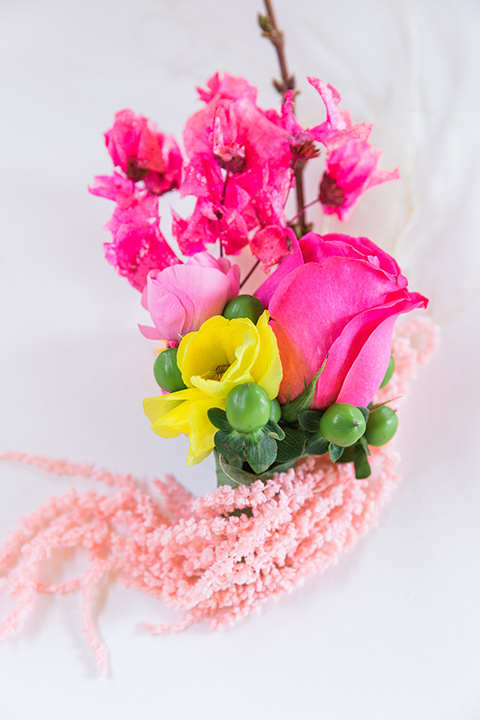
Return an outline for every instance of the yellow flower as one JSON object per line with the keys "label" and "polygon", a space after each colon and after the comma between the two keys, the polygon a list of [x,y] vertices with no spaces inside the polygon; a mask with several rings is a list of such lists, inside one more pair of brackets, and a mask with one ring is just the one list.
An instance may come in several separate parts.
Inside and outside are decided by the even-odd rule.
{"label": "yellow flower", "polygon": [[182,340],[178,349],[177,360],[186,389],[158,397],[144,399],[144,409],[155,433],[166,438],[173,438],[184,432],[191,441],[186,465],[192,465],[201,461],[213,451],[216,428],[209,422],[207,411],[214,407],[225,409],[227,395],[234,386],[248,382],[255,382],[264,388],[272,399],[277,397],[282,375],[282,368],[276,338],[270,326],[268,312],[264,311],[256,325],[249,319],[238,319],[228,320],[222,316],[215,316],[204,322],[198,331],[187,334]]}

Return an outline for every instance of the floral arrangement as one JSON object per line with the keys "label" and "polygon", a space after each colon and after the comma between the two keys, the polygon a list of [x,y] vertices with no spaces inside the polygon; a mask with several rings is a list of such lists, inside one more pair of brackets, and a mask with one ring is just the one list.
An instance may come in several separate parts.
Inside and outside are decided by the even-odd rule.
{"label": "floral arrangement", "polygon": [[[263,34],[275,45],[283,78],[274,82],[282,97],[279,110],[259,108],[256,90],[244,78],[215,74],[198,93],[203,106],[185,122],[182,153],[175,139],[160,132],[150,120],[127,109],[118,112],[104,139],[115,169],[112,175],[96,177],[90,192],[116,202],[108,228],[113,238],[105,244],[106,259],[138,292],[152,322],[139,329],[159,350],[152,370],[161,392],[143,403],[154,432],[165,438],[189,436],[188,466],[215,454],[218,489],[196,499],[170,477],[155,483],[162,503],[157,504],[130,478],[83,466],[6,452],[1,457],[28,463],[56,473],[97,479],[114,489],[114,495],[69,494],[42,507],[13,532],[0,551],[0,573],[18,606],[0,627],[0,637],[18,630],[37,592],[67,592],[81,587],[84,598],[84,629],[103,669],[107,655],[91,618],[95,586],[114,569],[126,586],[154,595],[184,615],[174,626],[145,627],[155,633],[181,629],[202,619],[214,628],[226,628],[271,598],[296,586],[305,576],[331,565],[374,521],[377,510],[398,478],[390,442],[397,429],[398,400],[435,347],[436,330],[428,320],[418,318],[393,332],[398,316],[428,305],[425,297],[411,290],[396,261],[369,238],[317,233],[307,221],[306,210],[317,202],[324,213],[346,221],[366,189],[400,175],[378,169],[380,153],[368,141],[372,126],[353,122],[337,91],[317,78],[307,78],[325,108],[326,117],[312,128],[304,128],[295,116],[296,83],[287,70],[283,39],[269,1],[259,19]],[[39,566],[57,547],[84,546],[89,552],[91,568],[78,580],[50,585],[41,582]],[[193,213],[185,219],[172,210],[172,235],[179,249],[175,252],[160,230],[159,197],[174,192],[195,198]],[[315,199],[306,204],[303,180],[304,166],[315,161],[320,169]],[[244,278],[233,258],[249,251],[254,263]],[[257,270],[264,275],[252,295],[241,291]],[[289,220],[285,209],[291,191],[295,193],[298,212]]]}
{"label": "floral arrangement", "polygon": [[[332,462],[353,462],[357,479],[370,476],[369,447],[387,444],[397,429],[397,414],[387,403],[373,404],[374,396],[390,379],[395,365],[391,353],[394,323],[399,315],[428,305],[423,295],[411,292],[395,260],[367,238],[335,234],[319,235],[306,223],[302,171],[323,152],[324,164],[316,199],[324,213],[346,220],[363,193],[372,186],[398,177],[398,170],[387,172],[377,169],[380,153],[367,142],[372,126],[353,123],[348,111],[340,110],[340,94],[317,78],[307,78],[324,104],[327,118],[312,128],[304,128],[295,117],[293,79],[286,75],[277,86],[283,97],[280,112],[259,108],[256,89],[243,78],[215,74],[198,93],[204,106],[186,121],[183,136],[186,159],[174,138],[162,134],[150,120],[127,109],[117,113],[112,128],[105,135],[106,146],[116,170],[113,175],[97,177],[90,192],[117,202],[108,227],[114,237],[106,246],[106,258],[142,295],[142,305],[149,311],[153,325],[139,327],[145,337],[164,343],[154,365],[154,376],[163,394],[145,400],[144,407],[155,433],[167,439],[186,433],[191,443],[186,464],[198,463],[215,450],[218,484],[245,484],[289,468],[301,457],[328,453]],[[185,219],[172,212],[172,233],[186,261],[177,256],[160,231],[158,197],[172,191],[195,198],[194,211]],[[252,295],[241,293],[240,267],[225,256],[237,256],[247,245],[254,259],[269,274]],[[271,13],[259,19],[264,32],[279,48],[277,26]],[[297,190],[298,215],[288,222],[284,210],[291,191]],[[206,250],[215,245],[217,257]]]}

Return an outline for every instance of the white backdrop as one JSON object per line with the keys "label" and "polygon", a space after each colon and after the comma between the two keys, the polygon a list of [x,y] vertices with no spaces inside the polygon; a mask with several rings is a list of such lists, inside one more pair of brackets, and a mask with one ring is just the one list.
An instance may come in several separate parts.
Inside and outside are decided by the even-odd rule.
{"label": "white backdrop", "polygon": [[[79,596],[40,598],[23,634],[0,645],[0,720],[84,720],[164,717],[221,720],[319,717],[331,720],[477,720],[480,716],[480,629],[478,433],[479,281],[480,242],[477,215],[479,199],[478,97],[480,8],[476,0],[339,0],[332,2],[276,0],[277,16],[287,35],[287,57],[302,91],[298,104],[299,119],[308,127],[323,121],[322,103],[303,78],[314,74],[338,88],[355,121],[374,122],[373,144],[384,149],[382,168],[400,167],[403,180],[368,191],[345,230],[368,236],[398,257],[412,288],[432,298],[428,313],[442,326],[442,351],[420,375],[402,412],[398,441],[404,479],[375,529],[332,569],[222,635],[198,626],[178,636],[152,638],[137,628],[142,620],[156,624],[170,616],[156,601],[116,586],[104,597],[99,629],[111,652],[112,675],[102,680],[81,630]],[[278,106],[269,78],[278,74],[273,48],[259,34],[255,19],[261,0],[3,0],[0,4],[1,184],[0,305],[0,448],[84,461],[149,480],[168,471],[198,494],[213,487],[213,462],[185,469],[186,440],[163,441],[152,433],[140,406],[143,397],[156,393],[151,374],[152,351],[135,326],[145,320],[137,293],[103,261],[104,226],[114,206],[86,193],[93,175],[111,172],[102,136],[119,108],[129,107],[156,120],[160,128],[179,137],[186,118],[199,106],[194,89],[218,69],[245,76],[259,88],[262,107]],[[91,486],[3,463],[0,467],[0,539],[48,496]],[[61,570],[69,577],[84,561],[67,555]],[[315,177],[307,176],[307,197],[315,196]],[[1,618],[9,611],[8,598],[0,598]],[[161,200],[166,221],[170,197]]]}

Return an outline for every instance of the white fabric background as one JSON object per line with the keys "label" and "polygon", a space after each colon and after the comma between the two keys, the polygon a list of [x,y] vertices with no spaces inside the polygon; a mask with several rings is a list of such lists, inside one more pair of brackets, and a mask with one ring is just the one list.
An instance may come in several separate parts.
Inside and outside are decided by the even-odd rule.
{"label": "white fabric background", "polygon": [[[316,75],[338,88],[355,121],[374,122],[373,143],[384,150],[382,168],[400,167],[403,179],[368,192],[345,230],[368,236],[397,256],[413,288],[432,298],[428,313],[442,326],[442,351],[420,375],[402,413],[398,440],[404,479],[375,529],[332,569],[222,635],[198,626],[178,636],[152,638],[138,629],[141,620],[156,623],[171,617],[156,601],[116,586],[104,597],[99,620],[101,634],[111,650],[111,677],[102,680],[81,630],[79,596],[40,598],[23,634],[0,645],[0,720],[84,720],[164,717],[221,720],[318,717],[330,720],[477,720],[480,716],[480,636],[478,416],[479,300],[478,149],[480,8],[476,0],[339,0],[332,2],[275,0],[279,20],[287,35],[287,58],[302,90],[298,103],[298,116],[308,127],[323,120],[322,103],[303,78]],[[114,206],[85,192],[94,175],[111,172],[102,137],[118,109],[129,107],[156,120],[160,128],[179,137],[185,120],[198,106],[194,89],[218,69],[245,76],[259,88],[262,107],[278,106],[269,78],[278,73],[273,49],[260,37],[255,20],[261,0],[2,0],[0,7],[0,99],[2,231],[0,249],[0,447],[88,462],[148,480],[169,471],[198,494],[213,486],[213,462],[185,469],[186,441],[162,441],[151,432],[141,407],[142,398],[156,392],[151,375],[152,349],[135,327],[145,319],[137,295],[103,260],[104,226]],[[74,485],[80,492],[90,484],[51,477],[5,463],[0,465],[0,539],[40,503]],[[68,578],[84,561],[67,555],[61,569]],[[315,196],[316,177],[308,175],[307,198]],[[161,201],[167,234],[169,196]],[[7,598],[0,598],[2,618],[10,606]]]}

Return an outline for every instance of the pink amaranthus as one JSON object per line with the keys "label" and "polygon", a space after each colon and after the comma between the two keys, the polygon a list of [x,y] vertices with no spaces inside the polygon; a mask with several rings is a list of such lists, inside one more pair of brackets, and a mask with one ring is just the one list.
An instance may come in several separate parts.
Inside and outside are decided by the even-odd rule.
{"label": "pink amaranthus", "polygon": [[[12,453],[0,455],[1,459],[26,463],[56,474],[98,480],[112,489],[109,495],[91,491],[79,496],[74,490],[59,498],[54,498],[19,524],[0,549],[0,574],[6,589],[17,604],[0,626],[0,639],[20,630],[39,593],[64,594],[81,588],[83,599],[83,628],[103,673],[107,670],[107,650],[98,635],[93,617],[95,588],[114,571],[125,586],[154,596],[182,615],[177,624],[155,626],[143,624],[144,629],[155,634],[181,630],[196,622],[204,622],[214,629],[228,628],[273,598],[298,586],[305,578],[330,566],[375,522],[377,512],[398,480],[396,454],[388,446],[373,449],[374,474],[366,480],[356,479],[351,465],[334,465],[324,458],[311,457],[299,461],[294,469],[248,486],[223,487],[196,499],[169,476],[155,483],[159,497],[154,499],[140,488],[131,476],[117,475],[87,466]],[[381,402],[389,399],[391,394],[404,395],[420,364],[425,363],[435,348],[438,331],[428,319],[418,319],[396,332],[393,349],[397,368],[388,389],[381,390],[376,399]],[[90,566],[82,577],[63,583],[46,584],[40,576],[44,561],[53,561],[55,550],[84,547],[90,557]]]}

